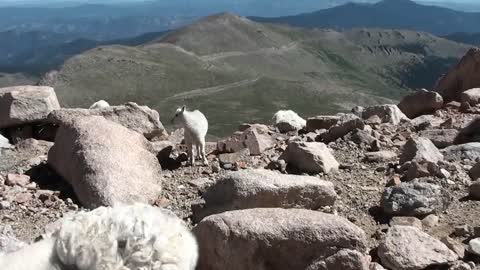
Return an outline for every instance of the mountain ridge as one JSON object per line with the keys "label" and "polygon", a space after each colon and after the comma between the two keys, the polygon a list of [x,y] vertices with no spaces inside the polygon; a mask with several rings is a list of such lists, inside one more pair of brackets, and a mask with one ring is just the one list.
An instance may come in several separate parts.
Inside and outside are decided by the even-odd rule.
{"label": "mountain ridge", "polygon": [[363,4],[351,3],[331,8],[303,14],[273,18],[248,17],[255,21],[262,22],[279,23],[302,27],[316,27],[340,29],[350,29],[358,27],[379,27],[384,28],[407,29],[427,32],[439,35],[444,35],[456,32],[476,32],[480,23],[480,13],[473,13],[463,12],[436,6],[422,5],[409,0],[384,0],[374,4]]}
{"label": "mountain ridge", "polygon": [[325,29],[307,29],[259,23],[231,14],[218,14],[201,20],[148,42],[134,47],[114,45],[95,48],[71,58],[44,83],[54,87],[62,103],[66,106],[87,106],[100,99],[106,99],[112,104],[118,104],[133,100],[156,109],[165,114],[184,104],[201,110],[216,123],[211,129],[214,135],[224,135],[243,122],[268,121],[274,110],[290,108],[302,114],[342,112],[357,104],[373,104],[394,102],[413,88],[431,86],[441,73],[454,63],[468,50],[468,46],[450,41],[425,33],[404,30],[360,29],[344,32]]}

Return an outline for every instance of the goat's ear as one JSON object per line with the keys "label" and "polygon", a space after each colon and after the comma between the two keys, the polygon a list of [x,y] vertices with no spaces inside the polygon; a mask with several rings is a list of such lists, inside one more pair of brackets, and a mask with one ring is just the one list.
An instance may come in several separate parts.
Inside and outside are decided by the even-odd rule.
{"label": "goat's ear", "polygon": [[186,105],[183,105],[181,111],[184,112],[186,108]]}

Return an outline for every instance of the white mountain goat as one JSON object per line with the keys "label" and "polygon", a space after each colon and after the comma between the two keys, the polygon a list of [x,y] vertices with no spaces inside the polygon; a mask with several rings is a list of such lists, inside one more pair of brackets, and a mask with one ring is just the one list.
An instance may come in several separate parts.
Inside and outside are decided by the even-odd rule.
{"label": "white mountain goat", "polygon": [[100,100],[91,105],[89,109],[100,109],[110,107],[109,103],[104,100]]}
{"label": "white mountain goat", "polygon": [[172,121],[175,125],[184,127],[184,132],[185,142],[187,146],[188,150],[189,162],[193,166],[195,162],[195,156],[193,147],[196,146],[196,151],[202,160],[204,165],[208,165],[208,161],[205,152],[205,137],[208,131],[208,122],[204,114],[197,110],[193,111],[187,111],[185,106],[177,109],[175,115]]}
{"label": "white mountain goat", "polygon": [[81,212],[67,215],[55,223],[52,231],[42,240],[12,253],[0,254],[0,269],[5,270],[145,270],[195,270],[198,258],[198,246],[195,238],[183,222],[170,211],[142,204],[128,205],[122,205],[111,207],[101,207],[89,212]]}

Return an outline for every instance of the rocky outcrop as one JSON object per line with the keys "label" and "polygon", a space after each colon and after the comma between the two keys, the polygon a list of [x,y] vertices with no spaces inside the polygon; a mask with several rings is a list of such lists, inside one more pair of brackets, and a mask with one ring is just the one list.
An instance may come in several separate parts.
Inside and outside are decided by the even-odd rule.
{"label": "rocky outcrop", "polygon": [[422,137],[413,138],[408,141],[404,146],[402,153],[400,157],[400,165],[408,161],[421,162],[429,162],[436,163],[444,158],[442,154],[430,140]]}
{"label": "rocky outcrop", "polygon": [[285,133],[290,131],[294,131],[302,129],[306,126],[306,120],[302,118],[296,113],[294,111],[288,110],[281,110],[276,113],[273,117],[274,125],[281,133]]}
{"label": "rocky outcrop", "polygon": [[49,113],[52,111],[60,108],[54,89],[50,87],[40,86],[13,86],[15,87],[0,88],[0,128],[4,128],[19,125],[41,122],[45,122]]}
{"label": "rocky outcrop", "polygon": [[442,95],[442,96],[446,102],[454,100],[459,100],[461,93],[469,89],[475,88],[480,86],[480,77],[475,75],[480,73],[480,48],[471,48],[457,65],[450,69],[448,73],[438,80],[434,88],[435,91]]}
{"label": "rocky outcrop", "polygon": [[411,182],[407,183],[402,183],[397,186],[387,187],[382,196],[381,205],[385,213],[393,215],[414,216],[422,216],[434,213],[439,212],[446,208],[446,199],[442,193],[442,187],[437,185],[421,182]]}
{"label": "rocky outcrop", "polygon": [[443,99],[441,95],[436,92],[425,90],[427,89],[421,89],[403,98],[402,101],[398,104],[398,108],[409,118],[413,119],[421,115],[431,113],[443,107]]}
{"label": "rocky outcrop", "polygon": [[143,135],[148,139],[155,137],[164,135],[165,129],[162,123],[160,122],[160,118],[158,112],[145,106],[140,106],[133,102],[129,102],[124,105],[93,109],[62,109],[53,111],[49,116],[49,120],[56,124],[62,124],[70,122],[73,119],[78,117],[93,116],[102,116],[106,119],[112,121]]}
{"label": "rocky outcrop", "polygon": [[[366,256],[363,255],[366,250],[365,234],[362,230],[344,218],[311,210],[294,209],[263,208],[265,209],[255,209],[232,211],[210,216],[204,219],[195,227],[193,231],[198,241],[200,252],[198,270],[240,270],[265,269],[288,270],[294,269],[299,270],[322,269],[330,270],[339,269],[350,269],[367,270]],[[335,268],[348,260],[357,268]]]}
{"label": "rocky outcrop", "polygon": [[252,208],[294,208],[317,209],[323,206],[333,205],[337,196],[332,183],[327,181],[320,180],[316,177],[306,176],[286,175],[271,171],[262,169],[252,170],[250,169],[237,172],[232,172],[220,177],[201,197],[205,200],[205,204],[192,207],[194,214],[194,220],[198,222],[206,216],[227,211]]}
{"label": "rocky outcrop", "polygon": [[310,173],[328,173],[333,170],[337,170],[339,167],[339,163],[335,159],[326,145],[322,143],[314,142],[293,142],[288,145],[285,151],[280,157],[279,159],[285,160],[289,165],[303,172]]}
{"label": "rocky outcrop", "polygon": [[78,198],[86,207],[93,208],[100,206],[110,206],[116,203],[149,202],[155,201],[161,193],[161,169],[150,143],[140,134],[99,116],[90,116],[88,117],[77,117],[61,126],[57,134],[54,145],[48,155],[48,163],[67,181],[72,185]]}
{"label": "rocky outcrop", "polygon": [[397,105],[390,104],[392,105],[383,105],[371,106],[366,108],[362,115],[364,120],[368,120],[374,117],[379,118],[381,123],[389,123],[394,125],[398,125],[402,121],[409,120],[409,118],[399,109]]}
{"label": "rocky outcrop", "polygon": [[380,244],[378,250],[378,254],[383,265],[393,270],[419,270],[424,269],[430,266],[446,265],[457,260],[458,256],[440,241],[423,232],[417,228],[409,226],[393,226],[387,233],[385,238]]}

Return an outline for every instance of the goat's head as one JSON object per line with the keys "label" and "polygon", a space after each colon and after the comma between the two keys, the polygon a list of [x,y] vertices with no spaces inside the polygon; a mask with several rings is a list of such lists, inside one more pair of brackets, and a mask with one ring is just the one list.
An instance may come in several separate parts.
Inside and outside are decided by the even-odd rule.
{"label": "goat's head", "polygon": [[185,112],[186,108],[186,107],[184,104],[183,106],[177,109],[175,113],[175,116],[172,118],[171,123],[177,125],[181,124],[183,117],[183,113]]}

